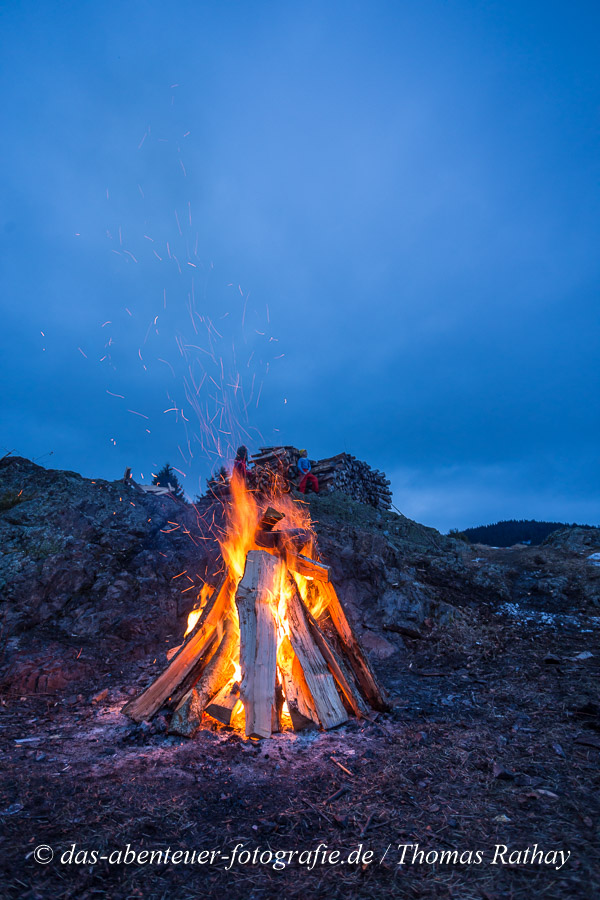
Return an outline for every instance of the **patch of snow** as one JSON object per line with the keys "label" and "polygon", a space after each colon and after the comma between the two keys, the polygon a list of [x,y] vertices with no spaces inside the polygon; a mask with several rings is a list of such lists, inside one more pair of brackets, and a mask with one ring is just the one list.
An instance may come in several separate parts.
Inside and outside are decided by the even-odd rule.
{"label": "patch of snow", "polygon": [[587,557],[588,561],[592,564],[598,566],[600,566],[600,552],[596,552],[591,554],[591,555]]}
{"label": "patch of snow", "polygon": [[562,627],[566,625],[574,626],[583,632],[588,632],[600,626],[600,616],[589,616],[525,609],[513,602],[506,602],[499,608],[501,612],[513,618],[517,619],[523,624],[537,625],[551,627]]}

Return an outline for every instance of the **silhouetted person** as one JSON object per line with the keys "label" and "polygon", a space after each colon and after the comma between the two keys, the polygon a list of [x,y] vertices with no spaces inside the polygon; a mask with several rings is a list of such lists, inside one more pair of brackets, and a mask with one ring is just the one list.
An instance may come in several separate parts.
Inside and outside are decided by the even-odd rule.
{"label": "silhouetted person", "polygon": [[247,478],[248,449],[243,445],[238,448],[234,462],[233,471],[239,478],[246,482]]}

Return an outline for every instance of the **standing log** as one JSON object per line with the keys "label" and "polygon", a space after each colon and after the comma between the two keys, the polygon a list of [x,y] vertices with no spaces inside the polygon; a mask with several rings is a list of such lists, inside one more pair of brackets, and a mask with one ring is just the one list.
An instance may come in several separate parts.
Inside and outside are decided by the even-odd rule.
{"label": "standing log", "polygon": [[182,698],[173,715],[168,732],[191,737],[200,726],[202,713],[211,697],[215,696],[232,678],[235,670],[234,655],[239,639],[239,632],[236,624],[231,616],[226,619],[223,629],[223,637],[217,649],[196,685]]}
{"label": "standing log", "polygon": [[245,734],[250,737],[271,737],[273,710],[275,701],[277,636],[269,589],[272,585],[277,562],[272,556],[263,551],[250,551],[247,556],[245,570],[236,595],[240,629],[240,664],[242,672],[240,691],[245,713]]}
{"label": "standing log", "polygon": [[380,686],[355,636],[334,588],[330,582],[322,584],[322,588],[327,594],[329,600],[327,609],[343,644],[346,655],[364,695],[372,708],[383,711],[389,710],[389,704],[383,690]]}
{"label": "standing log", "polygon": [[341,662],[323,634],[314,618],[308,610],[306,610],[309,625],[312,635],[324,658],[331,673],[335,679],[352,711],[358,718],[362,718],[368,711],[365,703],[360,695],[344,672]]}
{"label": "standing log", "polygon": [[278,648],[277,661],[283,684],[283,691],[294,730],[298,731],[319,725],[319,718],[300,664],[287,635],[282,640]]}
{"label": "standing log", "polygon": [[336,688],[334,680],[328,669],[323,656],[314,641],[308,626],[306,612],[293,577],[287,576],[290,595],[287,602],[287,617],[289,629],[289,638],[300,664],[320,722],[324,728],[328,729],[347,721],[348,717]]}
{"label": "standing log", "polygon": [[219,622],[216,627],[212,632],[206,643],[205,648],[197,658],[190,670],[184,675],[179,683],[165,702],[165,706],[175,709],[182,699],[197,682],[207,667],[212,661],[212,659],[219,647],[222,637],[223,630]]}
{"label": "standing log", "polygon": [[169,665],[152,683],[143,693],[125,705],[123,712],[135,721],[139,722],[150,718],[164,705],[206,651],[211,642],[218,623],[222,618],[235,588],[235,581],[227,574],[212,594],[196,626]]}

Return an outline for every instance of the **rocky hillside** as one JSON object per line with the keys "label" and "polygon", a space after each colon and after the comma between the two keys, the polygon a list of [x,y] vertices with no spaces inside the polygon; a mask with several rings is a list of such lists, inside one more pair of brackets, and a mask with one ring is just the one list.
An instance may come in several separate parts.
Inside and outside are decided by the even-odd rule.
{"label": "rocky hillside", "polygon": [[[6,690],[21,693],[77,693],[83,685],[137,662],[163,664],[165,650],[179,642],[202,582],[217,569],[217,549],[206,524],[221,515],[219,504],[195,508],[175,500],[142,493],[131,483],[84,479],[76,473],[45,469],[23,458],[6,458],[0,469],[0,576],[2,636],[0,678]],[[543,547],[499,551],[449,538],[393,512],[374,510],[339,494],[309,498],[323,559],[332,567],[334,582],[365,644],[377,660],[402,652],[404,639],[427,631],[436,623],[448,622],[470,607],[494,610],[504,605],[514,612],[522,603],[548,614],[593,609],[600,603],[600,568],[587,558],[600,548],[600,531],[571,529],[555,534]]]}

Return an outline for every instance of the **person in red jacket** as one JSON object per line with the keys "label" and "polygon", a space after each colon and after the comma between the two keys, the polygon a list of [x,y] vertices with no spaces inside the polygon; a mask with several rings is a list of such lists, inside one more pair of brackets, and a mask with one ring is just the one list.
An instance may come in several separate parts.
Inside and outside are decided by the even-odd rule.
{"label": "person in red jacket", "polygon": [[307,453],[306,449],[302,449],[298,460],[297,467],[300,473],[301,479],[298,488],[300,493],[305,494],[308,484],[312,488],[315,493],[319,494],[319,487],[317,478],[311,473],[311,464],[307,457]]}

